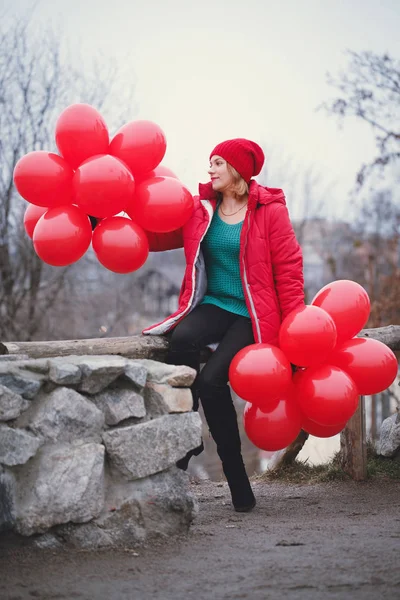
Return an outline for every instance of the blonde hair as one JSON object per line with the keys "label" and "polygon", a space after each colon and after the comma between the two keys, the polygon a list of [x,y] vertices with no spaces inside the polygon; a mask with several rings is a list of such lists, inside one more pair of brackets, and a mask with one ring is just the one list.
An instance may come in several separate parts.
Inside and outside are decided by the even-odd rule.
{"label": "blonde hair", "polygon": [[230,189],[234,196],[238,199],[248,194],[249,190],[249,186],[246,182],[238,172],[231,164],[227,162],[227,169],[233,179],[233,183]]}

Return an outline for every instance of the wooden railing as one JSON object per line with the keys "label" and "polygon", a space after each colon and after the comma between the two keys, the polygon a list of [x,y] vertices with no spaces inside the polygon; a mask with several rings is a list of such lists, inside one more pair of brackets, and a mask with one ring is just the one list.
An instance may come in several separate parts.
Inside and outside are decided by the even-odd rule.
{"label": "wooden railing", "polygon": [[[41,358],[72,355],[117,355],[140,359],[146,358],[161,361],[165,360],[168,348],[168,340],[161,336],[144,336],[140,335],[130,337],[100,338],[73,340],[18,342],[3,342],[0,346],[0,354],[5,353],[21,355],[26,355],[31,358]],[[365,413],[364,401],[362,397],[356,413],[347,424],[341,435],[341,457],[343,469],[350,474],[353,479],[362,480],[366,478],[366,466],[367,462],[366,448]],[[394,351],[400,351],[400,326],[392,325],[385,327],[361,330],[359,337],[367,337],[381,341]],[[280,460],[287,462],[289,456],[291,461],[297,456],[305,442],[305,435],[300,435],[298,439],[286,449]],[[203,362],[207,360],[209,353],[205,351],[202,356]]]}

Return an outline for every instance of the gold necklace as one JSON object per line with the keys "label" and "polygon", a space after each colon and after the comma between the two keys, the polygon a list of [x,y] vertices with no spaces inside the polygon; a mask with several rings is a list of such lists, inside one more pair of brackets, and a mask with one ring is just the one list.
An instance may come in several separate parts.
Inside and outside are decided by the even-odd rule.
{"label": "gold necklace", "polygon": [[232,213],[226,214],[222,209],[222,203],[219,207],[219,208],[221,212],[224,216],[232,216],[236,214],[246,206],[247,206],[247,202],[236,211]]}

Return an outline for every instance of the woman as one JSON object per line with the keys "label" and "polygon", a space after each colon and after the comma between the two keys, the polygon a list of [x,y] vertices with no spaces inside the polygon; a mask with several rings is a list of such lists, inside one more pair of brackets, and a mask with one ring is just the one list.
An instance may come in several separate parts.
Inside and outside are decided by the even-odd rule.
{"label": "woman", "polygon": [[[168,360],[170,364],[184,364],[195,368],[198,374],[192,387],[195,411],[201,401],[209,429],[214,440],[231,493],[233,506],[237,512],[247,512],[255,506],[256,501],[243,463],[237,418],[228,383],[229,366],[236,353],[245,346],[258,342],[278,345],[279,324],[287,314],[304,302],[302,260],[302,253],[291,224],[282,190],[260,186],[252,177],[260,174],[264,161],[264,154],[260,146],[249,140],[238,138],[219,143],[210,154],[209,184],[200,184],[192,216],[181,230],[167,234],[149,234],[150,250],[155,251],[184,247],[186,262],[186,269],[179,300],[179,310],[162,322],[143,331],[145,335],[158,335],[170,332],[170,346]],[[202,348],[218,345],[200,373],[199,355]],[[190,457],[203,451],[201,445],[176,464],[183,469],[187,468]]]}

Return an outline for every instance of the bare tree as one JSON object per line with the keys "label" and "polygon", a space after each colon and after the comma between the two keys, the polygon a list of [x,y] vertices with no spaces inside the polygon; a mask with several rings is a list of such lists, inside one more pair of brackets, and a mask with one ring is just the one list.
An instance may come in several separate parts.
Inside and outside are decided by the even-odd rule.
{"label": "bare tree", "polygon": [[400,288],[400,210],[389,190],[377,192],[359,208],[354,223],[321,221],[318,235],[315,239],[315,250],[322,258],[326,266],[324,283],[338,279],[349,279],[360,283],[367,291],[371,301],[371,312],[368,327],[379,327],[400,322],[399,298]]}
{"label": "bare tree", "polygon": [[97,261],[93,253],[89,251],[85,257],[70,267],[62,289],[56,301],[43,317],[37,338],[50,340],[137,335],[146,327],[161,320],[176,310],[177,301],[184,270],[184,258],[182,253],[177,256],[178,251],[150,254],[145,264],[136,272],[125,274],[117,274],[103,268]]}
{"label": "bare tree", "polygon": [[[371,311],[367,326],[371,328],[400,324],[399,298],[400,292],[400,210],[390,190],[381,191],[377,192],[360,207],[356,220],[352,228],[353,233],[352,248],[344,264],[346,268],[344,276],[358,282],[367,290],[371,303]],[[396,397],[393,390],[389,389],[382,394],[377,394],[367,398],[365,407],[370,438],[375,440],[379,431],[379,425],[389,413],[390,409],[391,399]]]}
{"label": "bare tree", "polygon": [[38,259],[23,229],[23,214],[27,205],[18,195],[13,184],[13,170],[19,158],[30,151],[43,149],[55,152],[54,131],[56,119],[64,108],[75,102],[86,102],[100,110],[113,128],[120,126],[124,121],[132,119],[135,108],[133,102],[134,82],[123,75],[115,63],[102,57],[84,72],[74,67],[66,58],[62,43],[62,34],[51,27],[33,28],[31,15],[27,14],[21,19],[4,18],[0,20],[0,260],[0,339],[33,339],[41,329],[41,336],[48,334],[42,328],[49,310],[53,307],[69,279],[69,287],[80,284],[76,271],[73,278],[69,277],[70,268],[52,268]]}
{"label": "bare tree", "polygon": [[358,262],[357,280],[365,286],[371,300],[371,313],[368,327],[378,327],[386,325],[400,323],[399,295],[400,291],[400,210],[390,190],[376,192],[369,203],[365,203],[361,208],[354,229],[354,247]]}
{"label": "bare tree", "polygon": [[400,158],[400,62],[387,54],[379,55],[370,51],[358,52],[348,51],[349,61],[347,71],[336,76],[328,75],[328,83],[335,87],[340,92],[339,96],[321,105],[329,114],[337,116],[341,123],[345,117],[354,117],[363,121],[371,127],[375,135],[377,154],[371,163],[362,166],[357,175],[358,188],[362,186],[369,175],[378,170],[398,163]]}

